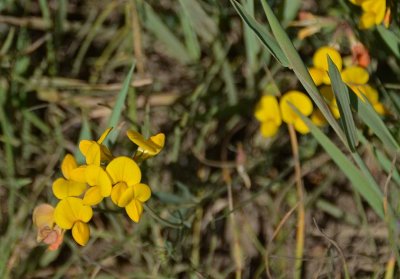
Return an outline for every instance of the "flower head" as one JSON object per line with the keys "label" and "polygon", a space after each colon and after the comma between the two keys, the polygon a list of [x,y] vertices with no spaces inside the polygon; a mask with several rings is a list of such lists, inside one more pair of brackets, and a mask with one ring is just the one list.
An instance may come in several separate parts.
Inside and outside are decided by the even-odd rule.
{"label": "flower head", "polygon": [[75,158],[71,154],[67,154],[62,161],[61,168],[64,178],[59,178],[54,181],[52,187],[53,192],[55,196],[59,199],[63,199],[67,197],[74,196],[79,196],[85,191],[86,187],[84,169],[84,167],[78,167]]}
{"label": "flower head", "polygon": [[282,122],[281,116],[277,99],[274,96],[268,95],[267,96],[263,96],[257,105],[254,114],[257,120],[261,121],[261,134],[265,137],[270,137],[274,136],[277,132]]}
{"label": "flower head", "polygon": [[110,161],[112,159],[112,155],[110,151],[106,146],[102,144],[105,139],[108,135],[112,129],[113,128],[108,128],[100,137],[97,141],[89,140],[81,140],[79,144],[79,148],[83,155],[84,155],[86,159],[86,163],[89,165],[95,165],[100,166],[101,163]]}
{"label": "flower head", "polygon": [[156,155],[163,149],[165,142],[165,136],[163,133],[159,133],[155,135],[150,137],[149,139],[145,139],[141,134],[136,131],[132,130],[128,130],[127,133],[128,138],[134,143],[138,146],[137,155],[136,153],[135,159],[139,159],[144,160],[148,158],[152,157]]}
{"label": "flower head", "polygon": [[61,244],[63,240],[64,232],[59,226],[55,224],[54,219],[54,209],[51,205],[47,204],[42,204],[34,208],[32,219],[33,219],[33,223],[37,229],[37,241],[42,242],[49,245],[48,249],[52,251],[57,250]]}
{"label": "flower head", "polygon": [[91,207],[83,203],[83,200],[75,197],[67,197],[59,202],[56,207],[54,211],[54,218],[55,222],[60,228],[68,230],[72,228],[72,235],[75,241],[79,244],[83,246],[87,243],[89,238],[90,232],[89,226],[87,224],[92,217],[93,216],[93,212]]}
{"label": "flower head", "polygon": [[85,168],[86,181],[91,187],[86,191],[83,199],[83,203],[87,205],[95,205],[101,202],[104,197],[110,196],[112,187],[110,179],[106,171],[102,167],[95,165],[90,165]]}
{"label": "flower head", "polygon": [[335,49],[331,47],[325,46],[320,48],[314,53],[313,60],[313,67],[309,68],[310,74],[315,84],[318,86],[322,84],[330,84],[331,82],[328,73],[328,55],[341,72],[342,66],[342,59],[340,53]]}
{"label": "flower head", "polygon": [[309,128],[295,111],[291,107],[290,103],[299,110],[299,112],[306,116],[310,116],[313,110],[313,106],[311,101],[308,96],[301,92],[293,90],[288,92],[283,95],[280,101],[280,107],[283,121],[289,124],[293,124],[295,129],[300,133],[305,134],[309,132]]}
{"label": "flower head", "polygon": [[114,185],[111,194],[111,198],[114,203],[120,207],[124,207],[129,217],[135,222],[139,222],[143,209],[143,203],[149,199],[151,195],[150,187],[145,184],[140,183],[141,177],[141,172],[135,161],[127,157],[122,156],[114,159],[107,165],[106,170],[110,176],[113,184]]}
{"label": "flower head", "polygon": [[384,21],[386,9],[386,0],[350,0],[350,2],[358,6],[361,6],[363,13],[360,19],[359,26],[362,29],[367,29],[372,27],[375,25],[381,24]]}

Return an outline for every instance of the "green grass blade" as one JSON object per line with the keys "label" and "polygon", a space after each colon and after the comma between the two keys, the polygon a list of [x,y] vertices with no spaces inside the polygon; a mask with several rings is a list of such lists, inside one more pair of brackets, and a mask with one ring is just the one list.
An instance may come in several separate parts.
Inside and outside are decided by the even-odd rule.
{"label": "green grass blade", "polygon": [[285,55],[272,35],[269,34],[267,30],[252,17],[248,14],[243,6],[236,1],[232,0],[231,2],[234,7],[240,16],[252,30],[256,33],[257,37],[261,40],[263,44],[268,50],[283,66],[288,67],[289,63]]}
{"label": "green grass blade", "polygon": [[302,84],[308,93],[328,122],[342,141],[347,145],[347,141],[343,131],[342,130],[330,111],[327,105],[319,93],[319,92],[309,73],[300,56],[296,50],[288,36],[280,24],[278,20],[265,0],[261,0],[262,5],[265,13],[270,25],[272,31],[276,39],[282,50],[286,56],[289,63],[289,67],[292,68],[299,80]]}
{"label": "green grass blade", "polygon": [[[115,105],[113,109],[110,117],[108,123],[108,127],[117,127],[120,118],[122,114],[122,112],[124,108],[124,104],[127,97],[133,73],[135,66],[135,64],[133,64],[129,71],[127,76],[124,81],[123,86],[121,90],[118,94]],[[106,139],[103,144],[111,143],[112,144],[115,142],[118,135],[117,131],[114,129]]]}
{"label": "green grass blade", "polygon": [[340,115],[340,120],[341,124],[346,136],[348,145],[353,153],[356,151],[356,146],[358,143],[357,134],[354,120],[352,115],[350,101],[349,91],[345,83],[343,82],[339,71],[329,56],[327,56],[328,64],[329,74],[331,81],[333,91],[336,97],[337,103],[339,109]]}
{"label": "green grass blade", "polygon": [[399,145],[390,132],[380,117],[368,101],[368,100],[363,101],[358,98],[358,102],[353,102],[353,105],[362,121],[369,127],[378,138],[382,141],[386,148],[393,152],[397,152],[399,149]]}
{"label": "green grass blade", "polygon": [[293,105],[292,107],[303,120],[309,128],[311,133],[329,155],[336,164],[340,169],[347,177],[350,181],[355,190],[363,197],[379,216],[383,219],[384,218],[383,203],[383,195],[377,185],[373,182],[355,166],[335,144],[317,127],[306,117],[299,112]]}
{"label": "green grass blade", "polygon": [[386,28],[382,25],[377,25],[377,30],[383,40],[395,56],[399,59],[400,59],[400,38],[392,31]]}

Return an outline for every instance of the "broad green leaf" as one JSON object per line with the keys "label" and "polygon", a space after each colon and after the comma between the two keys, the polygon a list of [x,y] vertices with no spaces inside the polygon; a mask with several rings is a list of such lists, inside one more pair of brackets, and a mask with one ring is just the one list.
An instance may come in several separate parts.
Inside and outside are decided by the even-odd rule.
{"label": "broad green leaf", "polygon": [[328,62],[329,75],[331,82],[333,91],[336,97],[338,107],[340,114],[340,120],[341,124],[346,136],[348,145],[351,151],[355,152],[356,145],[358,144],[356,129],[354,121],[351,110],[350,100],[349,93],[348,89],[346,85],[342,80],[339,70],[329,56],[327,56]]}
{"label": "broad green leaf", "polygon": [[289,67],[292,68],[299,80],[302,84],[308,93],[328,122],[342,141],[347,145],[347,142],[344,133],[333,116],[329,109],[327,105],[319,93],[319,92],[309,73],[300,56],[294,47],[291,41],[286,33],[280,24],[278,20],[265,0],[261,0],[262,5],[265,13],[270,25],[272,31],[279,45],[286,56],[289,63]]}
{"label": "broad green leaf", "polygon": [[268,50],[284,67],[288,67],[289,64],[285,55],[275,40],[262,25],[257,22],[253,17],[248,14],[243,6],[236,1],[232,0],[231,2],[234,7],[238,13],[248,26],[256,33],[257,37],[261,40],[263,44]]}

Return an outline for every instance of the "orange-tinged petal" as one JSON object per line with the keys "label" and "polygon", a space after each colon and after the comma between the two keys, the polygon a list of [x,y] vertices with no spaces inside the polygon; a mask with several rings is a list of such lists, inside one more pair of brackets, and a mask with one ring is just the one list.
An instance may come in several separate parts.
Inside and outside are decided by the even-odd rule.
{"label": "orange-tinged petal", "polygon": [[52,228],[54,224],[54,207],[49,204],[41,204],[37,206],[36,206],[33,212],[33,216],[32,217],[34,225],[38,228],[41,228],[47,226],[50,228]]}
{"label": "orange-tinged petal", "polygon": [[85,193],[84,197],[83,198],[83,202],[85,205],[89,205],[91,206],[99,204],[103,199],[104,198],[101,193],[100,188],[97,186],[93,187],[89,187],[89,188]]}
{"label": "orange-tinged petal", "polygon": [[143,211],[143,206],[141,202],[137,200],[134,200],[126,206],[125,209],[129,217],[135,222],[139,222],[141,215]]}
{"label": "orange-tinged petal", "polygon": [[121,198],[121,197],[125,191],[126,191],[128,187],[125,182],[120,182],[116,184],[112,189],[111,195],[111,199],[114,203],[115,204],[121,207],[119,202]]}
{"label": "orange-tinged petal", "polygon": [[149,186],[145,184],[141,183],[140,183],[133,186],[135,198],[136,199],[142,202],[146,202],[151,196],[151,190]]}
{"label": "orange-tinged petal", "polygon": [[328,70],[328,59],[327,61],[328,56],[330,57],[339,70],[339,72],[342,68],[342,59],[340,53],[335,49],[331,47],[326,46],[318,49],[315,53],[313,57],[313,63],[315,67],[324,70],[326,73]]}
{"label": "orange-tinged petal", "polygon": [[99,166],[94,165],[90,165],[86,167],[85,175],[86,173],[86,179],[87,183],[91,186],[98,186],[101,194],[103,197],[107,197],[111,194],[112,184],[111,186],[111,181],[106,171],[105,171]]}
{"label": "orange-tinged petal", "polygon": [[313,110],[313,106],[311,101],[308,96],[301,92],[293,90],[288,92],[281,97],[280,105],[282,117],[283,121],[289,124],[294,124],[299,117],[289,104],[290,103],[298,109],[303,115],[307,116],[311,114]]}
{"label": "orange-tinged petal", "polygon": [[79,196],[84,192],[86,188],[86,184],[69,180],[66,180],[62,178],[59,178],[53,182],[52,188],[54,195],[59,199],[63,199],[67,197],[74,196]]}
{"label": "orange-tinged petal", "polygon": [[343,81],[349,85],[349,86],[358,85],[363,85],[367,83],[369,79],[369,75],[367,71],[363,68],[358,66],[350,66],[343,70],[341,74]]}
{"label": "orange-tinged petal", "polygon": [[113,127],[106,129],[97,141],[98,144],[102,144],[102,143],[109,134],[111,132],[112,128]]}
{"label": "orange-tinged petal", "polygon": [[75,159],[72,154],[67,154],[64,158],[61,165],[61,168],[63,175],[66,179],[70,179],[70,174],[73,169],[77,168],[77,164]]}
{"label": "orange-tinged petal", "polygon": [[72,228],[72,235],[75,241],[82,246],[85,246],[89,240],[90,232],[89,226],[86,223],[79,221],[77,222],[76,222]]}
{"label": "orange-tinged petal", "polygon": [[133,160],[125,156],[121,156],[114,159],[107,165],[106,170],[110,176],[112,180],[113,184],[120,182],[126,182],[127,186],[131,186],[139,183],[141,179],[141,172],[137,164]]}

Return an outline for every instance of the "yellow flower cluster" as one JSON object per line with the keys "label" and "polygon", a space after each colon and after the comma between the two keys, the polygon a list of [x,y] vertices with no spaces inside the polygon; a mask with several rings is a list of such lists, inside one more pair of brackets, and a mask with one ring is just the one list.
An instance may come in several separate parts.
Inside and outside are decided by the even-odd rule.
{"label": "yellow flower cluster", "polygon": [[65,230],[72,230],[72,235],[76,242],[83,246],[88,242],[90,233],[88,223],[93,215],[92,207],[102,202],[104,198],[111,197],[112,202],[119,207],[124,208],[129,217],[135,222],[139,222],[143,209],[143,204],[151,197],[151,190],[149,186],[141,182],[141,171],[138,164],[144,160],[158,154],[164,146],[165,136],[161,133],[146,139],[136,131],[128,131],[127,135],[132,142],[136,144],[138,148],[133,158],[122,156],[114,157],[108,147],[102,144],[112,129],[108,128],[97,141],[89,140],[82,140],[79,145],[80,152],[85,156],[86,164],[78,165],[75,159],[71,154],[67,154],[62,161],[61,168],[63,177],[55,180],[52,186],[53,194],[60,200],[54,209],[51,205],[39,205],[35,210],[33,216],[34,223],[38,230],[38,240],[50,245],[49,249],[57,249],[61,242]]}
{"label": "yellow flower cluster", "polygon": [[[315,84],[320,87],[320,91],[327,102],[333,114],[338,119],[340,116],[335,97],[330,86],[331,82],[328,73],[328,66],[327,57],[330,57],[340,72],[342,79],[361,100],[365,101],[365,96],[377,112],[382,115],[385,114],[385,109],[382,103],[379,102],[379,98],[377,90],[367,84],[369,79],[369,73],[362,67],[353,65],[343,68],[343,62],[340,53],[332,47],[325,46],[318,49],[313,56],[313,67],[309,68],[310,74]],[[327,122],[323,119],[318,122],[313,120],[317,120],[312,118],[313,122],[322,126]]]}
{"label": "yellow flower cluster", "polygon": [[293,90],[284,94],[280,99],[279,105],[277,98],[274,96],[269,95],[263,96],[257,105],[254,114],[257,120],[261,121],[261,128],[260,126],[261,134],[265,137],[270,137],[275,136],[282,122],[289,124],[293,124],[294,128],[300,133],[305,134],[309,132],[308,126],[304,122],[292,108],[291,104],[299,110],[299,112],[306,116],[312,115],[313,110],[313,106],[311,101],[308,96],[299,91]]}
{"label": "yellow flower cluster", "polygon": [[348,0],[352,3],[356,5],[361,7],[363,12],[361,18],[360,17],[359,27],[362,29],[367,29],[380,24],[384,21],[386,9],[386,0]]}

